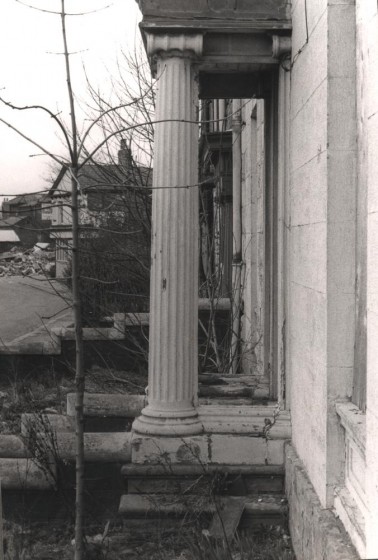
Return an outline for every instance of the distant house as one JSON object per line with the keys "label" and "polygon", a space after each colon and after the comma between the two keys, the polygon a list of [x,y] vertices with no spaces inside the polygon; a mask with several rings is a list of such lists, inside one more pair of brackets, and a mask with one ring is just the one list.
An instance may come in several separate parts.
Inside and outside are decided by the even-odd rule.
{"label": "distant house", "polygon": [[[133,162],[130,150],[126,146],[125,141],[121,141],[121,148],[118,153],[118,164],[87,164],[80,169],[79,176],[79,203],[80,207],[79,216],[82,236],[97,235],[99,226],[105,221],[120,220],[127,225],[127,229],[149,228],[150,201],[149,192],[142,188],[151,186],[152,178],[152,170],[146,167],[136,166]],[[62,276],[69,261],[72,238],[71,178],[67,168],[62,168],[52,186],[42,208],[42,217],[46,218],[44,207],[49,210],[51,219],[50,236],[56,240],[56,277]],[[130,243],[143,244],[142,237],[134,234],[130,239]]]}
{"label": "distant house", "polygon": [[8,225],[5,220],[0,220],[0,253],[9,251],[12,247],[20,245],[21,241],[19,237],[12,226]]}
{"label": "distant house", "polygon": [[13,228],[20,240],[22,246],[27,247],[33,246],[35,243],[49,240],[49,228],[51,224],[50,214],[42,212],[42,207],[46,198],[46,194],[42,193],[35,194],[25,194],[17,196],[11,199],[5,199],[2,204],[1,211],[2,223],[1,228],[3,231],[8,228]]}
{"label": "distant house", "polygon": [[0,219],[0,252],[7,251],[16,245],[22,248],[29,248],[34,246],[40,239],[41,233],[33,220],[30,216],[26,215],[27,216],[17,216]]}

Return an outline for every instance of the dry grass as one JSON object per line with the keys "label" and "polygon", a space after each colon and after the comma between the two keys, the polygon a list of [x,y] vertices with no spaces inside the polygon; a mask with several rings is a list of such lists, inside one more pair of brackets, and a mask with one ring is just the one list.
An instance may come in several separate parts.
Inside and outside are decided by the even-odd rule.
{"label": "dry grass", "polygon": [[[230,546],[222,542],[214,542],[198,529],[154,529],[142,523],[139,528],[117,528],[104,535],[103,530],[95,527],[87,530],[92,536],[88,537],[86,560],[278,560],[295,560],[287,533],[278,527],[264,528],[252,534],[238,535]],[[5,560],[65,560],[71,560],[73,548],[71,540],[72,536],[71,530],[65,526],[50,527],[40,524],[36,524],[23,531],[19,527],[15,528],[12,550],[16,551],[16,556],[6,556]]]}

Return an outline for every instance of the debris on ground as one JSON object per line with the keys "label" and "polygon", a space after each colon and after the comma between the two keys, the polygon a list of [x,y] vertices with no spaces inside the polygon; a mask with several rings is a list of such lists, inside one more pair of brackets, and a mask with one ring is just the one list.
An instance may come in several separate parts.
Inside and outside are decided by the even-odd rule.
{"label": "debris on ground", "polygon": [[4,253],[0,253],[0,277],[13,276],[17,276],[42,275],[51,277],[55,275],[55,252],[51,249],[51,245],[46,243],[38,243],[35,247],[28,249],[22,250],[17,247],[13,247],[9,252]]}

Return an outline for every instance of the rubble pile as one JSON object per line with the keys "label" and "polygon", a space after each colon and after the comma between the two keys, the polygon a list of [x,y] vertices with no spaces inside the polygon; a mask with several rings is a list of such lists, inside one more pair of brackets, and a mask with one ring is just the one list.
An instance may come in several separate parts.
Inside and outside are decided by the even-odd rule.
{"label": "rubble pile", "polygon": [[55,252],[49,247],[47,251],[42,249],[37,246],[33,248],[25,250],[14,247],[8,252],[4,253],[0,253],[0,277],[11,276],[20,276],[39,275],[51,277],[55,275]]}

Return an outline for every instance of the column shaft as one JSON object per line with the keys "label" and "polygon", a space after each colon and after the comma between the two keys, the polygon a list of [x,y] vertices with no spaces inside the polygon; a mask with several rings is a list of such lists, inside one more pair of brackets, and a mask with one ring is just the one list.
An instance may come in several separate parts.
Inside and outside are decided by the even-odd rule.
{"label": "column shaft", "polygon": [[171,56],[160,56],[157,67],[158,87],[156,102],[156,121],[162,121],[156,125],[155,138],[153,193],[150,312],[148,405],[134,424],[134,431],[154,435],[183,435],[199,433],[203,429],[198,420],[195,404],[197,398],[198,340],[198,186],[198,158],[197,91],[194,71],[190,57],[181,55],[175,51]]}

